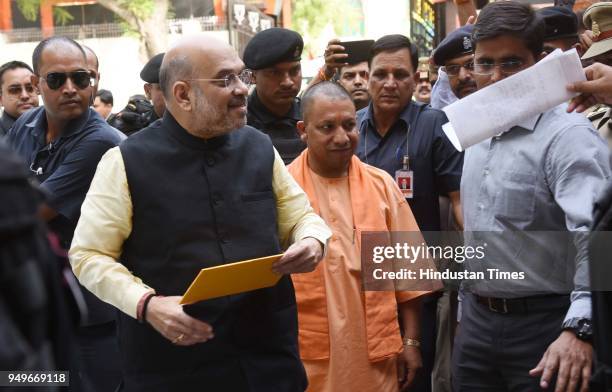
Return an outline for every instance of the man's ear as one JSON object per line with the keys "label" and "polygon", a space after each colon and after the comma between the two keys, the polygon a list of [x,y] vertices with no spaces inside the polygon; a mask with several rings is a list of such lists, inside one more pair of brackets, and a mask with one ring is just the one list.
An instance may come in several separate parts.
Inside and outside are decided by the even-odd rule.
{"label": "man's ear", "polygon": [[301,139],[305,144],[307,140],[307,136],[306,129],[304,121],[298,121],[296,125],[298,130],[298,133]]}
{"label": "man's ear", "polygon": [[31,78],[31,83],[34,88],[39,89],[40,79],[38,75],[32,74],[30,78]]}
{"label": "man's ear", "polygon": [[190,88],[189,84],[183,81],[178,81],[173,84],[172,89],[172,97],[176,103],[182,110],[187,112],[191,112],[193,108],[191,97],[189,96]]}
{"label": "man's ear", "polygon": [[30,77],[30,81],[37,95],[40,95],[40,88],[39,84],[40,82],[40,78],[36,75],[32,74]]}
{"label": "man's ear", "polygon": [[151,93],[152,85],[148,83],[145,83],[143,86],[143,88],[145,92],[145,94],[148,100],[151,100]]}

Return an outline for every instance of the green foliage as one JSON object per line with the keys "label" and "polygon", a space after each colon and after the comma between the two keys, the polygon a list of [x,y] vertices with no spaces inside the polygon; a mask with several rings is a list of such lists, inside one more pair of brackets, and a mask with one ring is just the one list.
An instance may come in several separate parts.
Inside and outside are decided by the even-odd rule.
{"label": "green foliage", "polygon": [[[18,8],[27,21],[35,21],[39,18],[39,14],[41,2],[41,0],[16,0]],[[53,6],[53,13],[55,24],[62,26],[73,20],[74,16],[72,15],[65,9],[60,6]]]}
{"label": "green foliage", "polygon": [[126,9],[140,19],[147,19],[153,12],[155,5],[155,0],[120,0],[116,2],[122,7]]}
{"label": "green foliage", "polygon": [[293,26],[302,36],[313,38],[318,36],[329,23],[333,26],[335,33],[339,35],[348,30],[355,31],[360,30],[359,25],[362,18],[361,13],[355,6],[354,1],[346,0],[292,0],[292,12]]}
{"label": "green foliage", "polygon": [[38,18],[40,7],[40,0],[16,0],[17,7],[25,18],[26,20],[31,21],[36,21]]}
{"label": "green foliage", "polygon": [[58,6],[54,6],[53,9],[55,24],[58,25],[62,26],[73,20],[74,18],[68,11],[63,8]]}

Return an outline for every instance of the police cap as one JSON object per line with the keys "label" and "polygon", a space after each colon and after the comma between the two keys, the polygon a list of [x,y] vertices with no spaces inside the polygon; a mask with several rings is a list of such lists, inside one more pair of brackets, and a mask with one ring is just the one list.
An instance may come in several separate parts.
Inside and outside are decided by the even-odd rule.
{"label": "police cap", "polygon": [[140,72],[140,76],[142,80],[148,83],[152,83],[159,84],[159,75],[160,69],[164,55],[164,53],[159,53],[153,57],[148,61]]}
{"label": "police cap", "polygon": [[585,26],[593,32],[593,43],[587,51],[582,57],[583,60],[598,56],[612,50],[612,3],[608,2],[600,2],[592,5],[584,12],[583,19]]}
{"label": "police cap", "polygon": [[265,69],[281,62],[300,61],[304,44],[301,35],[294,31],[282,28],[271,28],[258,32],[248,43],[244,51],[243,60],[247,68],[254,70]]}
{"label": "police cap", "polygon": [[543,19],[545,23],[545,35],[544,40],[548,41],[567,38],[577,38],[578,24],[577,18],[573,11],[568,8],[559,6],[552,6],[539,9],[537,12]]}
{"label": "police cap", "polygon": [[457,29],[445,37],[435,50],[433,54],[433,61],[438,66],[442,66],[449,60],[460,56],[464,54],[473,53],[473,46],[471,37],[474,27],[472,24],[468,24]]}

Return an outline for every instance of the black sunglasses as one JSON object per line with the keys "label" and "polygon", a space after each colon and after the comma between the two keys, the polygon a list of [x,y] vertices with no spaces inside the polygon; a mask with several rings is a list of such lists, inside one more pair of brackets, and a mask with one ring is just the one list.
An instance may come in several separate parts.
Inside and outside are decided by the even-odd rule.
{"label": "black sunglasses", "polygon": [[53,72],[49,73],[43,78],[46,82],[49,88],[53,90],[57,90],[64,85],[69,77],[79,89],[84,89],[91,86],[95,85],[95,78],[87,71],[76,71],[74,72],[69,72],[65,73],[59,72]]}

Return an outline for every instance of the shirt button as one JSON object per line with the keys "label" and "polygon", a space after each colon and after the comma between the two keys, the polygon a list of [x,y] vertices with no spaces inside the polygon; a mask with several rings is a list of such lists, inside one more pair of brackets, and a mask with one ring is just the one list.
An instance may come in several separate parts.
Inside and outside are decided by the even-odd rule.
{"label": "shirt button", "polygon": [[486,176],[489,174],[489,170],[488,169],[484,169],[483,173],[485,177]]}
{"label": "shirt button", "polygon": [[484,208],[484,205],[481,203],[478,204],[478,209],[481,210],[485,209]]}

